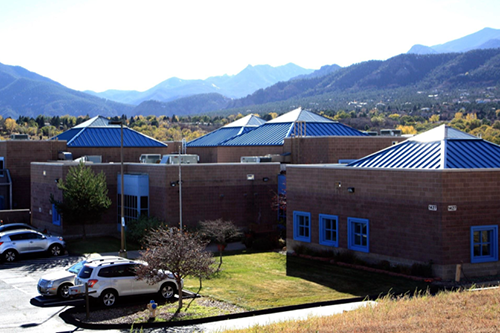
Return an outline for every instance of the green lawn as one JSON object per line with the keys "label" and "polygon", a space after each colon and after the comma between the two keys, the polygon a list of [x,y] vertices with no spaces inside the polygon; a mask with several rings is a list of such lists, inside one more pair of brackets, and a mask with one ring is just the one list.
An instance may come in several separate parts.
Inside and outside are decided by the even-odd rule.
{"label": "green lawn", "polygon": [[[295,257],[289,258],[288,270],[293,276],[287,275],[287,256],[276,253],[264,253],[228,255],[223,257],[222,271],[215,277],[203,281],[203,287],[199,294],[238,305],[248,310],[253,310],[348,298],[360,296],[373,295],[388,292],[396,293],[426,288],[425,284],[410,280],[345,268],[330,264]],[[196,293],[199,288],[199,280],[188,277],[185,281],[185,288]]]}

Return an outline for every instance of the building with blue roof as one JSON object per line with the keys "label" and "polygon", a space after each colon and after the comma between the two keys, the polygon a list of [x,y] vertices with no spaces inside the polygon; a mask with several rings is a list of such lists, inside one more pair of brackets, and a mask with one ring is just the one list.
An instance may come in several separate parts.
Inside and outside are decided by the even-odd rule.
{"label": "building with blue roof", "polygon": [[[67,140],[67,147],[121,147],[121,126],[109,124],[110,120],[101,116],[96,116],[52,138],[51,140]],[[123,129],[123,147],[164,147],[169,146],[164,143],[124,126]]]}
{"label": "building with blue roof", "polygon": [[443,125],[345,165],[334,164],[298,165],[287,165],[287,248],[291,251],[298,246],[310,247],[320,251],[349,252],[361,259],[371,263],[388,262],[393,266],[407,266],[409,271],[416,267],[427,277],[449,280],[470,277],[500,275],[499,249],[500,199],[500,146],[447,126]]}
{"label": "building with blue roof", "polygon": [[[368,135],[350,127],[301,108],[297,108],[265,123],[258,124],[252,128],[244,127],[235,123],[196,139],[187,144],[188,152],[198,154],[204,163],[216,163],[239,162],[242,157],[251,156],[271,156],[273,161],[292,163],[293,150],[299,145],[291,142],[292,139],[315,138],[364,138]],[[356,153],[345,158],[358,158],[363,155]],[[375,145],[379,149],[387,146],[387,144]],[[373,152],[378,149],[369,149],[367,151]],[[300,162],[297,157],[295,163]]]}
{"label": "building with blue roof", "polygon": [[489,168],[500,168],[500,146],[460,131],[446,125],[442,125],[429,131],[411,138],[403,142],[358,160],[349,164],[350,167],[381,168],[416,169],[466,169]]}
{"label": "building with blue roof", "polygon": [[[101,116],[96,116],[50,139],[53,141],[67,141],[66,147],[66,151],[71,153],[73,160],[82,156],[102,156],[102,163],[113,162],[119,162],[121,158],[120,151],[122,141],[122,130],[120,125],[109,124],[110,120]],[[168,144],[157,140],[134,130],[126,126],[123,126],[123,135],[124,161],[129,162],[139,162],[139,159],[142,154],[170,154],[174,149],[174,144],[169,148]]]}
{"label": "building with blue roof", "polygon": [[283,146],[285,138],[298,137],[338,136],[366,136],[368,135],[348,126],[313,113],[310,111],[298,108],[281,116],[271,120],[262,125],[253,131],[244,133],[222,143],[221,146]]}
{"label": "building with blue roof", "polygon": [[220,128],[201,137],[195,139],[187,143],[187,147],[216,147],[220,145],[226,141],[231,139],[237,136],[247,133],[255,129],[265,123],[266,121],[252,114],[244,117],[226,125]]}

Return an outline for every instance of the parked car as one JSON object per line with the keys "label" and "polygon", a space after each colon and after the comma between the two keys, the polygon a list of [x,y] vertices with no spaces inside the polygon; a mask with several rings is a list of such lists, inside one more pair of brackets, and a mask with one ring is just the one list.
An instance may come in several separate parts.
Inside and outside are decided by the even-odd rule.
{"label": "parked car", "polygon": [[62,237],[60,237],[45,235],[39,232],[32,230],[24,230],[14,230],[0,233],[0,258],[8,262],[12,262],[16,260],[20,254],[24,254],[42,252],[48,251],[51,255],[56,256],[63,255],[65,248],[65,242]]}
{"label": "parked car", "polygon": [[102,263],[106,261],[116,261],[125,260],[127,259],[116,256],[104,256],[100,257],[87,259],[78,262],[64,270],[55,272],[43,276],[38,280],[37,288],[39,293],[44,296],[57,296],[63,298],[69,298],[69,288],[74,285],[74,279],[84,265],[92,263]]}
{"label": "parked car", "polygon": [[38,231],[39,230],[30,225],[23,223],[10,223],[8,224],[0,224],[0,233],[9,231],[14,230],[21,230],[25,229]]}
{"label": "parked car", "polygon": [[[175,279],[171,272],[160,272],[165,278],[161,281],[154,284],[150,284],[145,280],[138,280],[136,274],[136,268],[140,265],[147,265],[146,262],[130,260],[126,262],[120,261],[109,261],[101,263],[95,262],[89,263],[84,265],[75,279],[75,287],[71,288],[72,292],[84,293],[84,284],[88,283],[89,296],[100,300],[101,304],[107,307],[115,305],[117,297],[157,293],[164,299],[171,299],[178,292]],[[180,289],[183,289],[183,281]]]}

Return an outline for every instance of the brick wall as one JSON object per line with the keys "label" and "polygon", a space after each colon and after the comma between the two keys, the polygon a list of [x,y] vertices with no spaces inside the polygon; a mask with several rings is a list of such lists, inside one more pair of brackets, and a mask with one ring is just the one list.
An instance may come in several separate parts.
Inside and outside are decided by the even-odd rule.
{"label": "brick wall", "polygon": [[[79,148],[71,147],[67,147],[65,151],[71,152],[74,159],[87,155],[102,155],[102,163],[107,163],[111,162],[118,163],[121,161],[121,147],[83,147]],[[124,162],[138,163],[139,159],[142,154],[158,154],[162,155],[169,154],[177,150],[175,145],[170,145],[167,147],[124,147]]]}
{"label": "brick wall", "polygon": [[33,161],[39,161],[44,162],[57,159],[57,154],[59,150],[64,150],[66,146],[66,142],[49,141],[11,140],[0,141],[0,153],[4,158],[4,168],[9,169],[12,180],[12,197],[13,209],[30,209],[30,163]]}
{"label": "brick wall", "polygon": [[[246,228],[252,227],[264,231],[272,230],[276,225],[276,214],[271,208],[271,199],[277,190],[277,176],[280,170],[280,163],[250,164],[210,164],[182,165],[182,215],[183,225],[187,227],[196,227],[201,220],[221,218],[231,220],[241,227]],[[150,216],[154,216],[173,226],[179,226],[179,185],[171,186],[170,182],[176,182],[179,178],[179,166],[173,165],[128,163],[124,165],[125,173],[145,173],[149,175],[150,205]],[[78,235],[80,230],[63,223],[62,229],[52,226],[51,206],[48,200],[50,193],[55,193],[57,199],[62,199],[62,192],[56,188],[55,179],[65,177],[70,165],[59,163],[32,163],[32,198],[33,224],[42,227],[50,227],[67,235]],[[117,181],[120,170],[120,164],[89,164],[96,173],[103,170],[106,175],[109,193],[108,194],[112,201],[112,205],[99,224],[94,225],[92,232],[98,234],[117,233],[118,214],[117,209]],[[251,181],[247,180],[247,174],[253,174],[255,178]],[[264,181],[265,176],[268,180]]]}
{"label": "brick wall", "polygon": [[218,147],[217,152],[218,163],[239,163],[242,156],[262,156],[270,154],[280,154],[284,153],[283,146],[243,146],[241,147]]}
{"label": "brick wall", "polygon": [[[293,211],[301,211],[310,212],[312,221],[311,243],[319,243],[318,214],[330,214],[339,216],[339,248],[347,248],[347,217],[353,217],[369,219],[370,245],[370,254],[376,255],[377,260],[384,256],[396,262],[409,260],[423,263],[434,262],[440,274],[451,274],[458,262],[470,263],[470,225],[498,224],[500,213],[498,206],[500,171],[451,171],[350,169],[335,167],[289,166],[287,170],[287,237],[293,240]],[[475,269],[479,272],[484,264],[472,264],[468,270],[472,277]],[[457,211],[448,211],[449,205],[457,205]],[[430,211],[428,205],[437,205],[437,211]],[[354,193],[347,192],[349,187],[354,188]],[[496,268],[500,274],[500,267],[497,263]]]}
{"label": "brick wall", "polygon": [[194,154],[198,155],[200,159],[198,163],[217,163],[218,161],[218,154],[217,156],[218,147],[187,147],[187,151],[186,149],[187,154]]}
{"label": "brick wall", "polygon": [[390,146],[395,142],[400,142],[406,140],[406,138],[400,137],[354,137],[333,136],[329,137],[307,137],[289,138],[285,139],[285,144],[287,144],[288,150],[292,152],[292,163],[297,164],[332,163],[337,163],[342,159],[358,159],[366,156]]}

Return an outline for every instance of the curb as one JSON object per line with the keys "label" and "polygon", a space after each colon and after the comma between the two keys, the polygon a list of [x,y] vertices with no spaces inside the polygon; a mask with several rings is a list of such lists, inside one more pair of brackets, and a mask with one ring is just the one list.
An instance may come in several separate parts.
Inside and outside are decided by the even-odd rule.
{"label": "curb", "polygon": [[376,299],[382,296],[380,295],[371,295],[373,296],[361,297],[357,297],[348,299],[328,301],[281,307],[277,308],[259,310],[204,318],[170,322],[148,322],[133,324],[97,324],[82,322],[74,318],[73,314],[80,311],[75,308],[68,309],[58,315],[68,324],[74,325],[75,327],[87,329],[129,329],[133,326],[137,328],[150,328],[173,327],[177,327],[190,326],[213,322],[244,318],[262,315],[271,314],[288,311],[333,305],[345,304]]}

